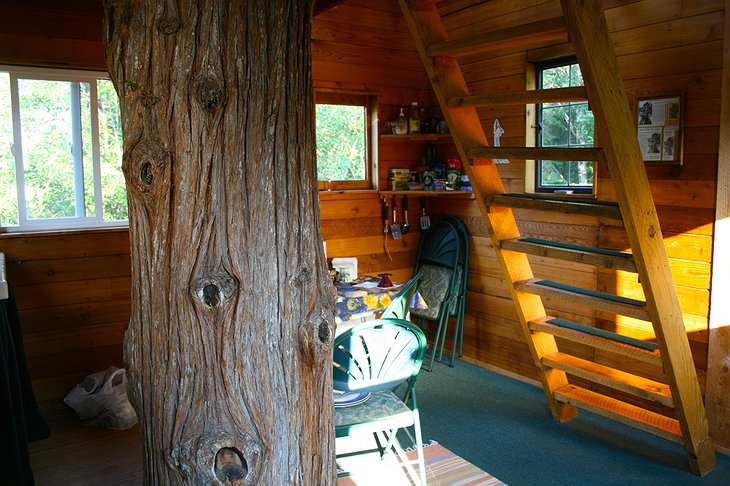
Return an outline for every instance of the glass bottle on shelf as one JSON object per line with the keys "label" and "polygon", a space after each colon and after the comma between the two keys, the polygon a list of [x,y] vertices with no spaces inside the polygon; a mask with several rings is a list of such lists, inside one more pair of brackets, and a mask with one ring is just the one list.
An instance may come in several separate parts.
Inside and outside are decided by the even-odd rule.
{"label": "glass bottle on shelf", "polygon": [[403,112],[403,108],[401,108],[399,114],[396,119],[395,124],[395,134],[402,135],[408,133],[408,122]]}
{"label": "glass bottle on shelf", "polygon": [[416,134],[420,133],[420,113],[418,107],[418,103],[415,101],[411,103],[411,112],[409,122],[409,133]]}

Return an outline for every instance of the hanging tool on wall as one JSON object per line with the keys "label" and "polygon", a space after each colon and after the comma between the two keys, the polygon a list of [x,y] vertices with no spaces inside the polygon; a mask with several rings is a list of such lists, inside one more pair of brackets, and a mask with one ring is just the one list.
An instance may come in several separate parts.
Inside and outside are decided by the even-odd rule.
{"label": "hanging tool on wall", "polygon": [[389,210],[387,202],[387,196],[384,196],[382,203],[382,218],[384,226],[383,239],[383,246],[384,250],[390,261],[392,261],[388,246],[388,220]]}
{"label": "hanging tool on wall", "polygon": [[404,219],[404,223],[401,229],[403,235],[407,234],[410,229],[410,224],[408,218],[408,196],[404,196],[403,199]]}
{"label": "hanging tool on wall", "polygon": [[390,227],[392,236],[394,240],[398,240],[402,238],[401,228],[397,221],[397,197],[393,195],[392,202],[392,206],[393,216],[392,223]]}
{"label": "hanging tool on wall", "polygon": [[430,222],[430,218],[426,213],[426,198],[422,196],[421,199],[421,204],[422,214],[420,218],[420,225],[422,230],[425,230],[429,228],[431,223]]}

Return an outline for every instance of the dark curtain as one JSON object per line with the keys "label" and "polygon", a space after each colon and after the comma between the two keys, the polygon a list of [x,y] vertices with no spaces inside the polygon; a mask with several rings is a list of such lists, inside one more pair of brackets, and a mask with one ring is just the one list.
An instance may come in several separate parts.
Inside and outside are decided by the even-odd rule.
{"label": "dark curtain", "polygon": [[9,298],[0,301],[0,469],[4,484],[19,485],[34,485],[34,480],[29,458],[28,442],[45,438],[50,435],[49,429],[40,413],[35,400],[27,370],[20,323],[14,298],[11,289]]}

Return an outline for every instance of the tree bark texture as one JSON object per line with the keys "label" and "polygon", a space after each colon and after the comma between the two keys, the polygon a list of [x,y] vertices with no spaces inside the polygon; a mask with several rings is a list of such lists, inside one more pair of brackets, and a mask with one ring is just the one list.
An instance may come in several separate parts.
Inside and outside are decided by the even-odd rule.
{"label": "tree bark texture", "polygon": [[324,485],[335,482],[331,358],[334,323],[334,290],[327,277],[320,232],[316,182],[310,48],[311,0],[106,0],[104,34],[107,62],[121,101],[124,143],[124,169],[129,201],[132,262],[132,316],[125,340],[130,397],[139,415],[144,450],[145,477],[148,484]]}

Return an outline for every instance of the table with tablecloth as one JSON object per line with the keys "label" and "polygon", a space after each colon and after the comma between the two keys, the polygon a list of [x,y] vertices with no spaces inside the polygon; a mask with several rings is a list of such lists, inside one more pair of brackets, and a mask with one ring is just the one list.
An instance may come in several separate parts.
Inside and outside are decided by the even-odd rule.
{"label": "table with tablecloth", "polygon": [[341,323],[352,320],[361,319],[366,319],[385,309],[390,304],[392,299],[400,290],[401,284],[395,284],[391,287],[383,288],[375,286],[380,280],[378,277],[364,276],[347,283],[342,282],[335,284],[337,291],[336,314],[336,323]]}

